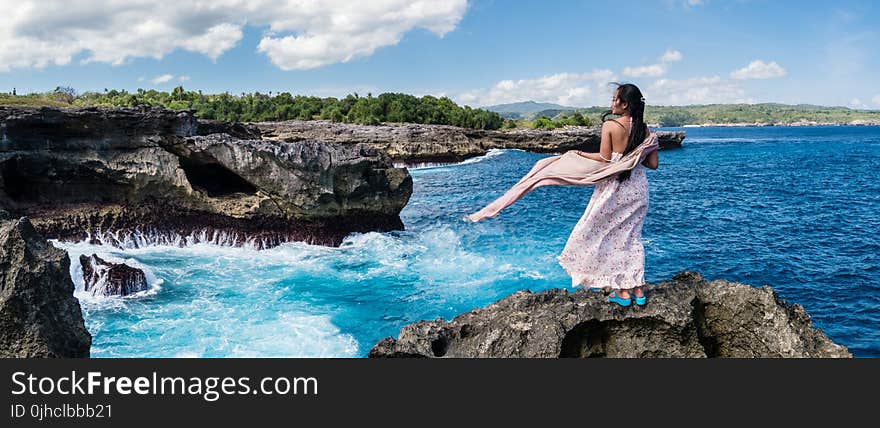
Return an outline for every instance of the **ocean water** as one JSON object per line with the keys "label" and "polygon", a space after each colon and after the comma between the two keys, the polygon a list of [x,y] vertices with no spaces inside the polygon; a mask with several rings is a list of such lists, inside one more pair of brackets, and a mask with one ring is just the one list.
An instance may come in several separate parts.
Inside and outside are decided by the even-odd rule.
{"label": "ocean water", "polygon": [[[351,234],[338,249],[294,243],[263,251],[199,244],[183,248],[161,246],[121,249],[77,243],[56,243],[78,260],[78,255],[96,253],[111,260],[124,260],[147,271],[151,289],[134,296],[99,298],[82,291],[81,272],[76,262],[70,267],[89,331],[93,334],[93,357],[364,357],[379,339],[397,334],[403,325],[423,319],[447,318],[493,302],[516,291],[569,287],[572,282],[555,260],[590,199],[592,187],[549,186],[536,189],[495,217],[471,225],[460,218],[486,205],[518,181],[543,154],[512,150],[493,150],[486,155],[459,164],[412,169],[414,192],[402,215],[405,232]],[[650,202],[643,235],[646,252],[646,281],[659,282],[684,269],[700,271],[707,279],[724,279],[756,285],[771,285],[785,301],[802,304],[818,327],[859,357],[880,357],[880,239],[877,232],[880,221],[880,127],[822,127],[688,128],[683,148],[660,151],[660,169],[648,171]]]}

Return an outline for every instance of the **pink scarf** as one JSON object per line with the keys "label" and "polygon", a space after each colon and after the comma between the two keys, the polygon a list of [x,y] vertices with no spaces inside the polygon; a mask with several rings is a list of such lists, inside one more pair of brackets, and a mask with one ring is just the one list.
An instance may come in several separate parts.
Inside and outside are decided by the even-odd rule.
{"label": "pink scarf", "polygon": [[648,154],[659,149],[658,136],[653,132],[648,134],[644,141],[631,152],[615,162],[605,162],[589,159],[570,151],[563,154],[549,157],[538,160],[530,171],[517,183],[503,195],[482,209],[463,218],[467,221],[476,222],[486,218],[494,216],[535,188],[548,185],[570,185],[589,186],[623,171],[633,169],[639,165]]}

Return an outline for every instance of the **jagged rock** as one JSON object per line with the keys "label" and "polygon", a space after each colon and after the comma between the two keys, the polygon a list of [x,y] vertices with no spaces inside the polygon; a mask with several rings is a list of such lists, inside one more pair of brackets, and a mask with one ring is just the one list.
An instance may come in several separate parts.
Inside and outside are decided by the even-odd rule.
{"label": "jagged rock", "polygon": [[27,218],[0,223],[0,357],[28,358],[33,357],[88,357],[90,353],[91,336],[86,329],[78,300],[73,296],[74,286],[69,273],[70,261],[66,252],[53,246],[37,233]]}
{"label": "jagged rock", "polygon": [[260,139],[261,135],[260,130],[255,126],[246,123],[230,122],[215,120],[198,119],[197,135],[223,134],[227,134],[240,139]]}
{"label": "jagged rock", "polygon": [[852,357],[846,347],[834,343],[821,331],[813,327],[802,306],[783,302],[769,286],[758,288],[723,280],[706,281],[698,272],[682,271],[669,281],[647,287],[648,303],[644,306],[619,307],[606,301],[603,294],[580,289],[572,293],[560,288],[537,293],[521,291],[488,306],[458,316],[448,323],[442,320],[422,321],[403,327],[397,339],[385,338],[370,351],[369,357],[514,357],[518,358],[587,357],[784,357],[837,358]]}
{"label": "jagged rock", "polygon": [[[395,168],[395,162],[453,162],[486,153],[491,148],[515,148],[539,152],[558,152],[571,149],[597,151],[600,137],[597,127],[571,127],[554,130],[484,131],[440,125],[398,125],[368,126],[317,121],[244,124],[197,120],[191,111],[174,111],[158,108],[46,108],[0,107],[0,210],[30,217],[36,229],[49,238],[138,247],[142,243],[180,244],[204,242],[238,245],[248,244],[263,248],[290,241],[305,241],[313,244],[337,245],[351,232],[401,230],[404,226],[399,215],[412,193],[412,179],[405,168]],[[661,148],[679,146],[685,133],[661,133]]]}
{"label": "jagged rock", "polygon": [[189,111],[178,112],[155,108],[93,108],[71,109],[0,107],[0,209],[30,217],[35,227],[48,238],[84,240],[120,245],[138,245],[144,242],[189,242],[197,240],[238,245],[249,243],[260,248],[294,240],[324,245],[337,245],[351,232],[403,230],[399,214],[412,194],[412,179],[405,168],[395,168],[386,154],[371,147],[310,140],[294,142],[242,139],[220,131],[246,136],[256,135],[243,126],[213,124],[201,125]]}
{"label": "jagged rock", "polygon": [[[518,149],[542,153],[555,153],[575,149],[593,152],[598,151],[601,138],[600,127],[566,127],[553,130],[534,129],[505,131],[468,129],[445,125],[400,124],[375,126],[338,123],[321,120],[254,123],[252,126],[258,129],[263,139],[293,142],[305,140],[317,140],[347,144],[365,144],[388,153],[396,164],[413,165],[426,162],[459,162],[471,157],[483,155],[489,150],[495,148]],[[679,131],[657,131],[661,149],[680,147],[686,133]]]}
{"label": "jagged rock", "polygon": [[114,263],[103,260],[95,254],[88,256],[82,254],[79,260],[83,271],[84,285],[84,290],[89,291],[94,295],[109,296],[113,295],[124,296],[137,292],[147,290],[148,286],[145,274],[141,269],[135,268],[122,263]]}

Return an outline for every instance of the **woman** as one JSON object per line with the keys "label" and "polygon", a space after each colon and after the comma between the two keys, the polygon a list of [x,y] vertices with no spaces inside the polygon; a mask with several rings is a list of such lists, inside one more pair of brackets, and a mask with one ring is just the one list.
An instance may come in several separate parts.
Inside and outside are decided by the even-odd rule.
{"label": "woman", "polygon": [[[561,265],[572,278],[572,286],[587,285],[594,289],[612,290],[608,297],[608,301],[628,307],[633,299],[637,305],[645,305],[646,299],[643,288],[645,259],[641,233],[648,206],[648,183],[644,167],[656,170],[658,166],[658,154],[656,150],[645,157],[641,164],[596,183],[593,193],[585,212],[575,226],[558,260]],[[616,162],[643,142],[649,131],[644,121],[644,98],[637,86],[630,84],[618,84],[612,101],[611,110],[604,113],[599,154],[575,151],[578,155],[601,162]],[[617,119],[605,120],[609,114],[621,116]]]}

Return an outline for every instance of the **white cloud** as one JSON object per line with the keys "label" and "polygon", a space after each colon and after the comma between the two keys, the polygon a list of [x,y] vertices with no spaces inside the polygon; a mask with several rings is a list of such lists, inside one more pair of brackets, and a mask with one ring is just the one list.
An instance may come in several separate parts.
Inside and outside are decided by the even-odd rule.
{"label": "white cloud", "polygon": [[263,38],[258,45],[258,50],[266,54],[275,65],[285,70],[300,69],[311,69],[338,62],[347,62],[357,57],[371,55],[377,48],[397,44],[405,32],[416,27],[421,27],[441,36],[454,29],[466,9],[467,2],[463,0],[441,2],[423,1],[396,1],[378,2],[355,2],[339,1],[335,13],[325,13],[321,16],[303,16],[304,22],[285,23],[272,30],[292,30],[305,29],[297,34],[277,37],[270,35]]}
{"label": "white cloud", "polygon": [[473,106],[485,106],[530,100],[541,102],[551,102],[566,106],[589,106],[610,104],[610,100],[614,87],[607,84],[617,79],[615,75],[611,70],[602,69],[586,73],[559,73],[534,79],[506,80],[499,81],[491,88],[471,91],[463,93],[455,97],[456,102]]}
{"label": "white cloud", "polygon": [[[570,106],[603,106],[609,104],[614,87],[607,84],[618,79],[613,71],[604,69],[586,73],[559,73],[534,79],[508,80],[499,81],[491,88],[465,92],[454,98],[458,103],[479,106],[484,106],[530,100],[541,102],[550,102]],[[723,78],[719,76],[680,79],[658,78],[648,85],[639,85],[649,105],[683,105],[702,104],[755,103],[754,99],[749,97],[739,80]],[[683,57],[682,53],[676,50],[667,50],[659,59],[659,63],[640,67],[627,67],[622,71],[623,75],[634,77],[660,77],[666,72],[669,63],[681,61]],[[880,95],[874,100],[880,105]]]}
{"label": "white cloud", "polygon": [[734,71],[730,73],[730,77],[737,80],[754,79],[765,79],[783,77],[788,73],[774,61],[765,64],[762,60],[754,60],[745,67]]}
{"label": "white cloud", "polygon": [[635,67],[625,67],[623,71],[622,70],[623,75],[630,77],[660,77],[666,74],[669,63],[680,61],[683,57],[680,51],[674,50],[667,50],[659,59],[659,63],[650,65]]}
{"label": "white cloud", "polygon": [[700,77],[680,80],[668,79],[659,79],[654,82],[643,92],[648,104],[664,105],[714,104],[719,103],[751,103],[755,101],[748,97],[743,89],[735,82],[723,79],[717,75],[710,77]]}
{"label": "white cloud", "polygon": [[874,104],[880,107],[880,94],[877,95],[872,98],[873,105]]}
{"label": "white cloud", "polygon": [[661,58],[661,62],[667,63],[680,61],[683,57],[681,52],[677,50],[667,50]]}
{"label": "white cloud", "polygon": [[242,27],[228,23],[222,23],[209,28],[202,34],[191,38],[181,43],[181,47],[187,50],[203,53],[214,61],[224,52],[234,47],[243,36]]}
{"label": "white cloud", "polygon": [[174,76],[170,74],[163,74],[155,77],[150,81],[153,85],[157,85],[169,82],[171,80],[175,77]]}
{"label": "white cloud", "polygon": [[68,0],[14,0],[0,0],[4,14],[4,23],[0,28],[0,72],[18,68],[41,68],[51,65],[66,65],[80,55],[85,63],[98,62],[120,65],[134,58],[146,57],[160,59],[177,49],[200,53],[214,60],[240,42],[245,26],[269,28],[256,48],[267,55],[273,63],[285,70],[314,68],[372,54],[376,49],[398,43],[406,32],[421,27],[441,37],[455,28],[467,9],[467,0],[436,2],[428,0],[378,0],[369,2],[293,0],[218,0],[194,3],[175,0],[79,0],[74,8]]}
{"label": "white cloud", "polygon": [[865,109],[869,107],[861,100],[862,99],[857,98],[853,98],[848,104],[848,107],[854,109]]}
{"label": "white cloud", "polygon": [[[559,73],[535,79],[509,80],[498,81],[492,88],[465,92],[454,98],[458,103],[483,106],[531,100],[541,102],[550,102],[570,106],[603,106],[609,104],[614,87],[607,84],[618,79],[612,70],[597,70],[590,73]],[[747,95],[739,80],[725,79],[719,76],[682,79],[659,78],[646,86],[639,85],[649,105],[678,105],[740,103],[752,103],[756,101]],[[659,59],[660,63],[647,66],[624,68],[622,74],[633,77],[659,77],[665,73],[670,62],[682,61],[683,55],[678,50],[667,50]],[[880,94],[873,100],[880,105]]]}
{"label": "white cloud", "polygon": [[[185,82],[190,80],[190,76],[184,75],[175,76],[172,74],[163,74],[155,76],[150,82],[154,85],[158,85],[166,83],[176,79],[179,82]],[[142,77],[138,79],[139,82],[144,80]]]}
{"label": "white cloud", "polygon": [[651,65],[638,67],[625,67],[622,73],[626,76],[631,77],[658,77],[662,76],[666,73],[666,69],[665,64],[655,64]]}

